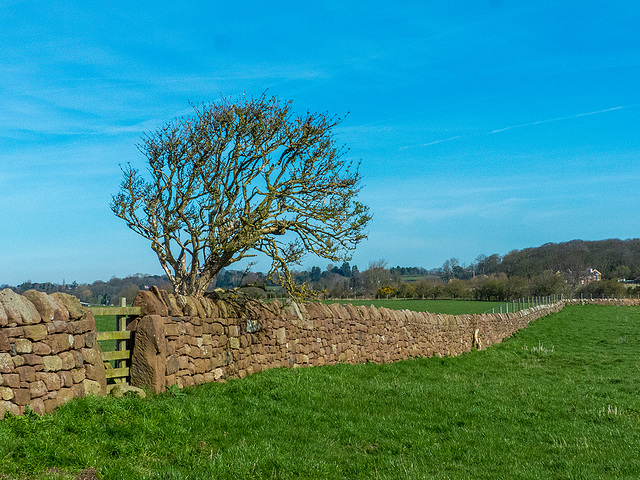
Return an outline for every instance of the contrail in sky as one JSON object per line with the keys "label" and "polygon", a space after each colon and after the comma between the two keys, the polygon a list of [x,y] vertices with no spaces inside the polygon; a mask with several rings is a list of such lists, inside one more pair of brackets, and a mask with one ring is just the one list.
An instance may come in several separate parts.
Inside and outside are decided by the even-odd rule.
{"label": "contrail in sky", "polygon": [[549,119],[528,123],[509,126],[489,132],[491,134],[506,131],[511,129],[541,124],[570,119],[598,114],[621,109],[626,108],[623,106],[617,106],[619,107],[614,107],[597,111],[590,112],[577,114],[569,116]]}

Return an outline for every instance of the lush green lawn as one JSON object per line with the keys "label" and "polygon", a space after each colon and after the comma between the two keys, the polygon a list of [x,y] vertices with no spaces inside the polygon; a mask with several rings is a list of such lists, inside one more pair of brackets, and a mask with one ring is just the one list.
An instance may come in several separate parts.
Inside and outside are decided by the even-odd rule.
{"label": "lush green lawn", "polygon": [[[11,418],[0,423],[0,478],[68,478],[88,467],[95,467],[103,479],[140,478],[319,478],[556,479],[638,478],[640,467],[640,307],[574,306],[542,319],[503,344],[454,358],[428,358],[383,365],[341,365],[302,369],[278,369],[222,384],[212,384],[147,399],[83,398],[60,408],[53,416]],[[47,477],[42,471],[57,469]]]}
{"label": "lush green lawn", "polygon": [[328,300],[323,303],[337,303],[359,305],[382,307],[391,309],[419,311],[427,311],[432,313],[449,314],[457,315],[460,314],[472,314],[490,312],[494,309],[498,312],[501,305],[505,306],[505,302],[493,302],[462,300],[433,300],[411,299],[378,299],[374,300]]}

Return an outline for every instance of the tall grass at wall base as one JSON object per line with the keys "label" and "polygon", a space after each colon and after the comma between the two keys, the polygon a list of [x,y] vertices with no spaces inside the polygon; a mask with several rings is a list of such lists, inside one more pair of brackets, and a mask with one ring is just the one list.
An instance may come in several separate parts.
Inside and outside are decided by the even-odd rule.
{"label": "tall grass at wall base", "polygon": [[414,359],[386,365],[340,365],[302,369],[277,369],[221,384],[211,384],[147,398],[83,398],[61,407],[54,415],[11,418],[0,423],[0,478],[72,478],[87,467],[94,467],[103,479],[128,478],[206,479],[215,478],[410,478],[461,479],[636,478],[640,469],[640,372],[637,353],[640,348],[640,307],[574,306],[539,320],[504,343],[454,358]]}

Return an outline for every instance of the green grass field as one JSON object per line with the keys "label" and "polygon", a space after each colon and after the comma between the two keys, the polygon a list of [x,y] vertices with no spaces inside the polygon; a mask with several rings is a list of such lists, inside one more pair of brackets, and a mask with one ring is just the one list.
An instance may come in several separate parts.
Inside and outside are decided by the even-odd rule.
{"label": "green grass field", "polygon": [[419,311],[426,311],[432,313],[459,315],[457,314],[474,314],[490,312],[494,309],[498,312],[501,305],[505,306],[505,302],[492,302],[461,300],[433,300],[411,299],[377,299],[373,300],[328,300],[323,303],[337,303],[359,305],[382,307],[391,309]]}
{"label": "green grass field", "polygon": [[211,384],[143,399],[82,398],[64,406],[53,415],[16,417],[0,422],[0,478],[72,478],[87,467],[95,467],[101,479],[144,478],[183,479],[239,478],[274,479],[396,478],[401,479],[589,479],[638,478],[640,470],[640,307],[574,306],[539,320],[500,345],[452,358],[433,358],[409,360],[387,365],[340,365],[301,369],[277,369],[221,384]]}

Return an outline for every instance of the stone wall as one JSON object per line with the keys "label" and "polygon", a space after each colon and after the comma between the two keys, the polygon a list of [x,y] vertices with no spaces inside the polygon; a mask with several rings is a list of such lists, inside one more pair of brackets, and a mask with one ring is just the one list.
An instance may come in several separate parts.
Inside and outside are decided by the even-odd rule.
{"label": "stone wall", "polygon": [[536,319],[562,309],[563,303],[529,309],[515,313],[454,316],[338,304],[326,305],[315,303],[283,305],[278,302],[269,303],[249,302],[242,305],[233,300],[196,299],[177,296],[155,290],[151,292],[139,292],[134,304],[141,307],[143,316],[137,324],[132,364],[131,381],[133,385],[149,387],[152,391],[161,392],[169,385],[188,386],[234,377],[242,377],[269,368],[367,362],[385,363],[413,357],[457,355],[475,348],[483,349],[510,336]]}
{"label": "stone wall", "polygon": [[83,308],[77,298],[61,293],[49,295],[33,290],[26,292],[21,296],[8,289],[0,291],[0,420],[8,412],[18,415],[23,414],[27,405],[39,415],[53,410],[58,406],[70,400],[88,394],[104,394],[106,390],[105,371],[96,337],[95,321],[91,312]]}

